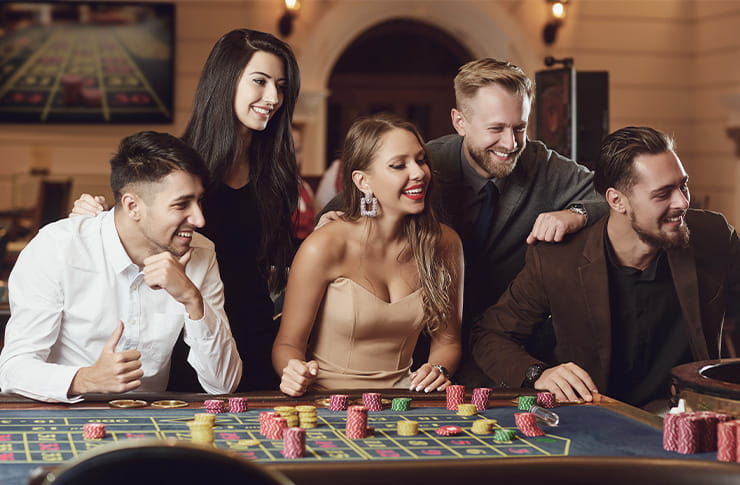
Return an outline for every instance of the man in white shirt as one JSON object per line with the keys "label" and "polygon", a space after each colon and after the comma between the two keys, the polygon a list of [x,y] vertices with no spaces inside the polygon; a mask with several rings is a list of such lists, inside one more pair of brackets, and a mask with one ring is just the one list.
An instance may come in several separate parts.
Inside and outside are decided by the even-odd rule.
{"label": "man in white shirt", "polygon": [[190,346],[188,362],[193,366],[204,389],[210,393],[231,393],[241,378],[242,366],[223,307],[224,296],[212,242],[194,231],[205,224],[200,204],[209,171],[197,153],[176,137],[162,133],[144,132],[125,138],[111,161],[111,184],[115,200],[115,209],[95,216],[70,218],[45,226],[20,255],[9,279],[11,314],[6,331],[5,346],[0,357],[0,387],[3,392],[13,392],[43,401],[78,402],[84,394],[166,390],[172,349],[183,326],[186,343]]}

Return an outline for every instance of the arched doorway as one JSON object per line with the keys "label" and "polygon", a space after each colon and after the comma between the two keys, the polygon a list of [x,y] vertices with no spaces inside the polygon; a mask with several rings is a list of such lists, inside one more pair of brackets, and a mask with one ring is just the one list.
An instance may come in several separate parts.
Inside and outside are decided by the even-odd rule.
{"label": "arched doorway", "polygon": [[427,140],[452,132],[449,113],[454,104],[453,80],[459,66],[473,58],[472,54],[462,45],[445,32],[425,23],[408,19],[395,19],[375,25],[361,34],[346,48],[333,67],[328,84],[330,94],[327,107],[327,132],[326,145],[328,162],[337,155],[349,126],[358,117],[382,112],[393,113],[416,124]]}

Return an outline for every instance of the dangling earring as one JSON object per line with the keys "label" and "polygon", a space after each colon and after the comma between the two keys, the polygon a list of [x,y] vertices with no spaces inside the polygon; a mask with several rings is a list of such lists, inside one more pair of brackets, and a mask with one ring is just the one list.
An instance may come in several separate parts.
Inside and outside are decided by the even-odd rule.
{"label": "dangling earring", "polygon": [[[360,200],[360,208],[361,216],[372,217],[377,217],[378,213],[378,202],[376,198],[371,192],[364,195]],[[369,206],[372,209],[368,209]]]}

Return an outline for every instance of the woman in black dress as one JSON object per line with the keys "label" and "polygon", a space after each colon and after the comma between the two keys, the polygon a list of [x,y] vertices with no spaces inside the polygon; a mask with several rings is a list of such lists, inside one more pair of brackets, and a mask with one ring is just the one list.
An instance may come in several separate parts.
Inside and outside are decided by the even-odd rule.
{"label": "woman in black dress", "polygon": [[[205,160],[214,181],[202,202],[207,225],[201,231],[214,242],[225,293],[225,308],[244,366],[243,377],[237,391],[277,389],[280,380],[271,366],[271,348],[277,330],[270,293],[283,289],[293,252],[291,217],[297,205],[298,178],[291,134],[291,121],[300,86],[299,70],[294,55],[288,45],[270,34],[246,29],[237,29],[226,34],[216,43],[207,60],[197,87],[191,117],[183,137]],[[186,363],[187,348],[181,339],[173,354],[169,391],[201,391],[194,372]],[[92,214],[107,208],[104,199],[84,194],[76,203],[72,214]]]}

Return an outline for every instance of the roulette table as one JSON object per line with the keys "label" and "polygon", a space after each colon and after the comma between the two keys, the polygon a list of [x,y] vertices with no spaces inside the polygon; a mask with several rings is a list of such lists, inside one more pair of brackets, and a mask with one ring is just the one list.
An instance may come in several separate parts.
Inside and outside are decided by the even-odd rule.
{"label": "roulette table", "polygon": [[[488,408],[473,416],[462,416],[445,408],[444,393],[417,394],[392,390],[380,390],[384,398],[403,396],[412,398],[411,410],[395,412],[386,405],[383,410],[369,413],[368,424],[375,432],[365,439],[347,439],[345,435],[346,412],[324,408],[325,396],[309,395],[296,399],[276,393],[245,393],[249,403],[247,411],[236,413],[224,412],[215,416],[214,446],[282,473],[296,483],[325,483],[329,473],[333,483],[375,483],[393,478],[394,482],[427,483],[454,477],[474,479],[489,475],[506,474],[507,467],[529,464],[531,470],[546,464],[551,475],[558,466],[579,466],[584,470],[595,464],[610,464],[623,470],[631,464],[649,463],[660,467],[669,466],[678,475],[684,466],[705,467],[718,476],[730,469],[740,473],[740,466],[716,462],[716,453],[684,455],[662,450],[661,419],[605,396],[599,404],[568,404],[553,409],[560,418],[557,427],[542,426],[545,436],[528,437],[519,432],[511,441],[496,441],[493,434],[477,434],[471,431],[472,422],[481,418],[496,420],[494,428],[517,429],[514,422],[516,392],[494,390]],[[81,458],[103,447],[133,440],[156,439],[189,441],[191,437],[187,424],[195,414],[204,412],[204,401],[214,396],[203,395],[138,395],[137,407],[110,407],[111,396],[91,396],[83,402],[71,405],[49,405],[10,395],[0,395],[0,480],[3,485],[28,484],[29,473],[37,467],[53,468]],[[293,406],[313,403],[318,409],[318,427],[306,429],[306,453],[304,458],[290,459],[282,456],[283,442],[260,436],[259,413],[277,406]],[[84,439],[83,425],[91,422],[105,423],[106,433],[104,439]],[[404,419],[419,422],[419,433],[413,436],[399,436],[396,424]],[[439,427],[460,426],[461,434],[442,437],[435,432]],[[356,401],[361,393],[346,390]],[[606,475],[600,482],[610,483]],[[132,399],[129,395],[117,398]]]}

